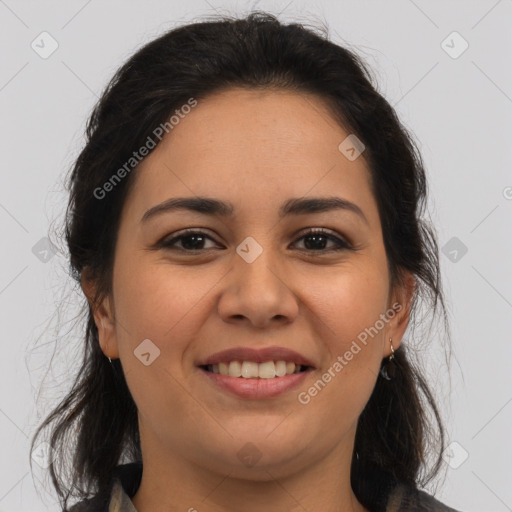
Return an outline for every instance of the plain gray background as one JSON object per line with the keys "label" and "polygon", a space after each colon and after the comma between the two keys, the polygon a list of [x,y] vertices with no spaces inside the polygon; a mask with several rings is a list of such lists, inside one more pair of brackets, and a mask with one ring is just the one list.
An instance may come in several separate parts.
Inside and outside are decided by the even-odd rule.
{"label": "plain gray background", "polygon": [[[512,415],[511,338],[512,300],[511,243],[512,191],[511,154],[512,90],[510,58],[512,47],[512,0],[449,1],[443,0],[348,1],[234,2],[209,0],[167,1],[44,1],[0,0],[1,65],[0,69],[1,149],[0,223],[3,242],[0,272],[0,304],[2,335],[0,369],[0,512],[59,510],[51,494],[44,494],[45,471],[36,464],[31,474],[28,459],[29,442],[37,422],[64,393],[76,366],[81,329],[72,323],[81,296],[72,289],[62,245],[56,253],[46,251],[45,239],[53,221],[59,221],[67,200],[61,181],[82,147],[85,120],[111,75],[136,49],[169,28],[213,14],[244,14],[254,6],[289,20],[328,24],[331,39],[360,53],[376,74],[380,89],[418,140],[430,180],[430,214],[439,236],[444,287],[451,315],[454,357],[451,368],[451,387],[441,350],[434,342],[422,355],[429,365],[429,375],[447,423],[451,451],[446,454],[445,483],[435,496],[462,511],[512,511],[512,449],[510,438]],[[40,55],[58,43],[58,48],[45,59]],[[66,327],[55,330],[56,314]]]}

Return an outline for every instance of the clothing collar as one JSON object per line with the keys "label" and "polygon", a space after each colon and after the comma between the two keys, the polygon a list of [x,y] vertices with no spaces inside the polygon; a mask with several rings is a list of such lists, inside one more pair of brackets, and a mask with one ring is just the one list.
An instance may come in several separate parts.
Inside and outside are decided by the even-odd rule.
{"label": "clothing collar", "polygon": [[131,500],[136,493],[140,485],[142,474],[142,462],[133,462],[126,464],[120,465],[115,468],[112,488],[108,508],[108,512],[137,512],[137,511]]}

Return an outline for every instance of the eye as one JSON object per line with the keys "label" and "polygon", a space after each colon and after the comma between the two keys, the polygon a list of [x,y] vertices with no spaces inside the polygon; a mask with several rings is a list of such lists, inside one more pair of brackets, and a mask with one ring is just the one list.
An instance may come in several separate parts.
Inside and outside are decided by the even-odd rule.
{"label": "eye", "polygon": [[[304,248],[299,248],[299,250],[310,252],[324,253],[343,250],[355,250],[349,243],[344,240],[321,228],[310,228],[301,236],[295,240],[294,244],[304,240]],[[212,247],[203,247],[208,240],[215,242],[215,240],[204,232],[192,229],[188,229],[177,236],[160,241],[157,245],[158,248],[163,248],[181,251],[181,252],[196,253],[212,249]],[[329,242],[333,243],[335,247],[326,248],[325,245]]]}
{"label": "eye", "polygon": [[[305,240],[305,249],[302,250],[317,252],[329,252],[343,250],[354,250],[350,244],[344,240],[337,237],[330,233],[330,232],[320,228],[309,228],[307,232],[297,239],[295,243],[301,240]],[[328,241],[334,242],[334,246],[329,249],[324,247]]]}
{"label": "eye", "polygon": [[[183,252],[197,252],[210,249],[202,247],[206,240],[214,240],[203,232],[191,229],[186,229],[181,235],[168,239],[163,239],[157,246],[165,248],[176,249]],[[177,245],[181,243],[181,248]]]}

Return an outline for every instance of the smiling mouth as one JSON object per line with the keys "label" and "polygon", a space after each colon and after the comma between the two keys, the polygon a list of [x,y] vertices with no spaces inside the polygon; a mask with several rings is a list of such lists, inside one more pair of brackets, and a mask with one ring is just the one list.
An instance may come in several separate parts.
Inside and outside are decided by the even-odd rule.
{"label": "smiling mouth", "polygon": [[237,361],[223,362],[216,364],[201,365],[200,368],[208,372],[236,378],[249,379],[271,379],[285,377],[292,374],[301,373],[313,369],[313,367],[304,365],[300,365],[290,362],[280,360],[278,361],[270,361],[259,363],[248,361]]}

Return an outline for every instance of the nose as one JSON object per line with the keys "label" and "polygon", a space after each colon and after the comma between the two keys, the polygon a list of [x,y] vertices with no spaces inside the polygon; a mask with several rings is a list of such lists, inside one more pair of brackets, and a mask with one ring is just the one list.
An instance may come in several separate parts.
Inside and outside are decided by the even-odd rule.
{"label": "nose", "polygon": [[299,303],[290,274],[286,272],[284,266],[274,254],[271,249],[266,249],[250,264],[237,254],[234,257],[233,267],[223,282],[225,287],[222,292],[218,305],[218,311],[223,320],[230,323],[247,323],[256,328],[262,329],[267,328],[274,324],[285,324],[293,322],[299,311]]}

